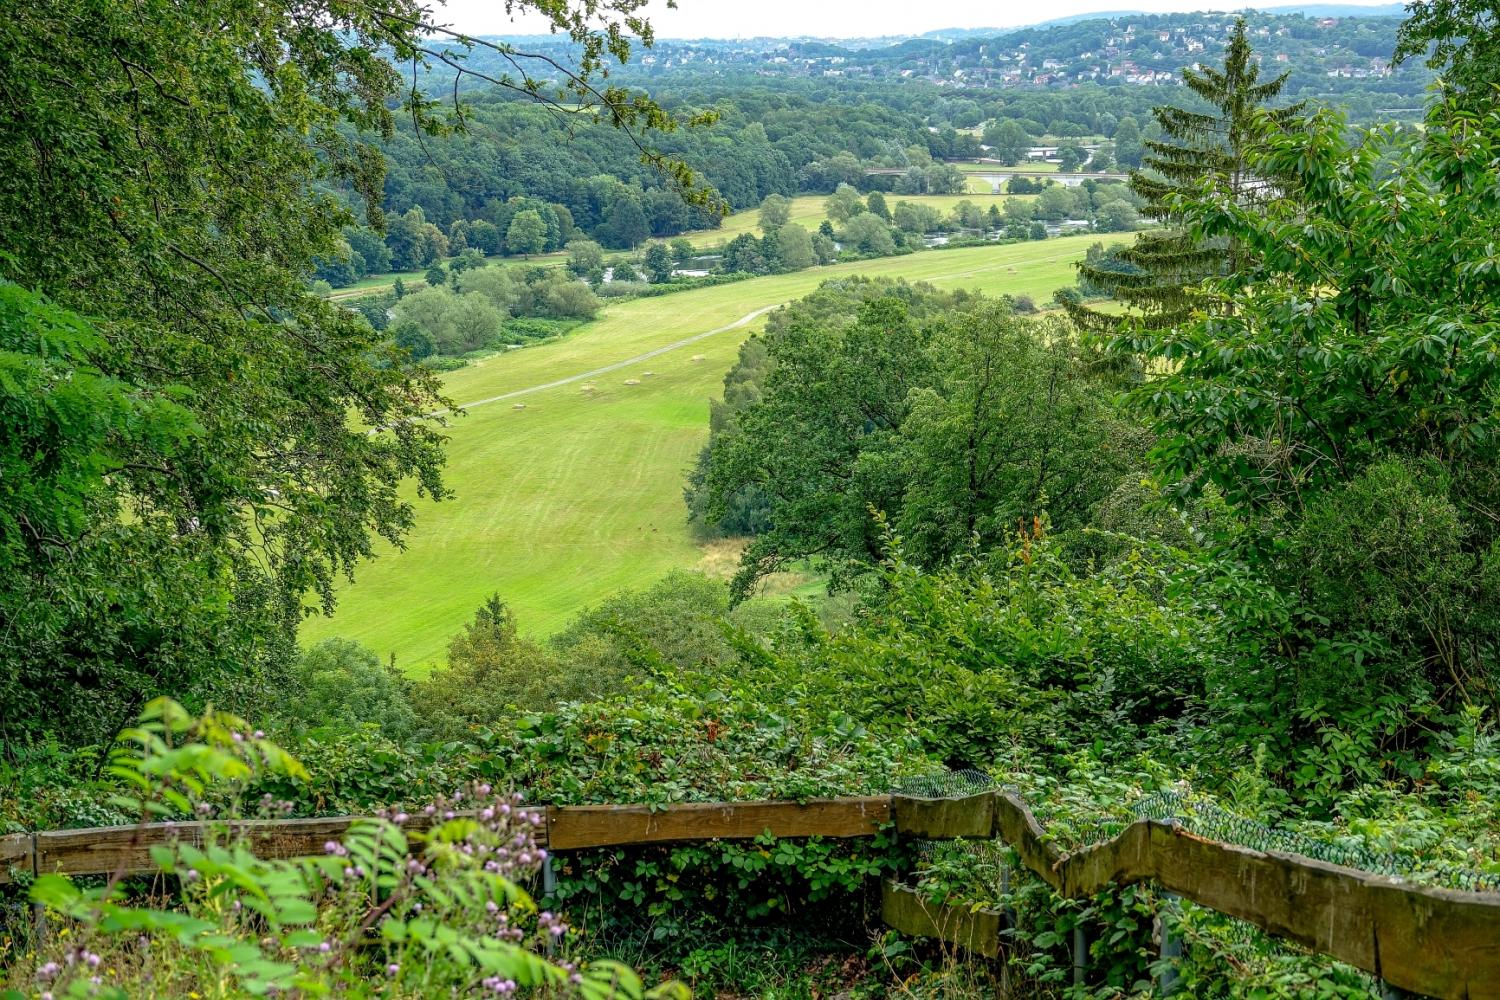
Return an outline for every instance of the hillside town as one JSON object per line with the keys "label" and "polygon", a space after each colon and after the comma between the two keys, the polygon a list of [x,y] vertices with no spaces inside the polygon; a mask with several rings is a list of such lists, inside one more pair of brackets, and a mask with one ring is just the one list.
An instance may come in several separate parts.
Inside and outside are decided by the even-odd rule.
{"label": "hillside town", "polygon": [[[662,39],[632,72],[647,77],[691,69],[699,73],[727,75],[748,70],[759,75],[887,80],[919,80],[959,88],[1018,87],[1059,88],[1086,84],[1179,86],[1178,69],[1214,59],[1233,29],[1234,14],[1207,12],[1188,14],[1150,15],[1135,14],[1084,20],[948,42],[936,39],[834,44],[819,40],[754,39],[682,42]],[[1382,81],[1394,76],[1415,94],[1426,84],[1426,73],[1420,66],[1393,68],[1389,57],[1399,19],[1392,17],[1306,17],[1301,15],[1253,13],[1251,17],[1255,57],[1270,69],[1293,69],[1294,81],[1333,80]]]}

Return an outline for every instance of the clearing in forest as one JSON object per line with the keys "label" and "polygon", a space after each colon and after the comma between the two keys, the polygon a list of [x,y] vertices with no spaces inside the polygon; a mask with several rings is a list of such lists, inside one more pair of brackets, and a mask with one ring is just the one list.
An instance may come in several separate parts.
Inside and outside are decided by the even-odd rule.
{"label": "clearing in forest", "polygon": [[360,567],[355,585],[342,587],[337,615],[307,621],[302,636],[310,643],[334,634],[361,641],[413,674],[425,673],[485,597],[497,592],[511,605],[524,632],[548,635],[580,609],[618,590],[646,586],[671,569],[702,565],[705,553],[688,531],[682,497],[683,477],[708,437],[708,399],[715,397],[744,337],[762,326],[767,309],[809,293],[827,278],[850,274],[891,275],[944,287],[1029,295],[1040,304],[1074,279],[1073,263],[1098,236],[1080,236],[1017,244],[937,251],[832,266],[609,305],[597,320],[560,339],[493,356],[444,377],[446,395],[459,404],[485,402],[450,420],[447,477],[457,497],[439,504],[419,500],[417,524],[402,552],[381,544],[378,558]]}

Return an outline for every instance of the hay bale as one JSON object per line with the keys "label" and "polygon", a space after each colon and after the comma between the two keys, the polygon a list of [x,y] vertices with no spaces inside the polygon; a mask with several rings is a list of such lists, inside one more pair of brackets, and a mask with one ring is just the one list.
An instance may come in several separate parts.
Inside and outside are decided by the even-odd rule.
{"label": "hay bale", "polygon": [[652,377],[655,373],[652,371],[646,371],[642,373],[642,377]]}
{"label": "hay bale", "polygon": [[706,356],[701,354],[691,356],[691,361],[696,362],[701,362],[706,360]]}
{"label": "hay bale", "polygon": [[518,403],[513,405],[513,410],[523,410],[526,408],[526,404],[522,403]]}
{"label": "hay bale", "polygon": [[640,385],[642,382],[638,379],[626,379],[623,384],[628,385],[626,386]]}
{"label": "hay bale", "polygon": [[596,391],[596,386],[590,383],[582,385],[580,391],[587,392],[592,392]]}

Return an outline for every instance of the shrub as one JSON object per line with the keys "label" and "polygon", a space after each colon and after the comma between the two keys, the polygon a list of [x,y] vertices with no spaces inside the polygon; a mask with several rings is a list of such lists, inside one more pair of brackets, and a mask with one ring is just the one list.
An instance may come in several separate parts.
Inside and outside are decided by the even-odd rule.
{"label": "shrub", "polygon": [[[486,295],[478,293],[457,294],[447,287],[430,287],[402,297],[394,308],[393,324],[398,329],[412,327],[427,335],[438,353],[454,355],[481,347],[493,339],[505,317],[504,312],[496,307]],[[481,269],[470,273],[483,275],[490,269]]]}
{"label": "shrub", "polygon": [[[539,801],[664,803],[690,801],[789,799],[884,792],[912,770],[931,769],[906,740],[878,737],[840,712],[809,712],[764,698],[764,692],[721,676],[687,677],[680,682],[659,682],[595,703],[567,704],[492,733],[485,745],[510,782],[531,789]],[[883,839],[794,842],[760,838],[756,841],[588,851],[570,855],[559,869],[559,902],[571,912],[590,913],[590,933],[616,947],[666,949],[670,956],[718,939],[750,940],[763,929],[786,925],[863,935],[861,923],[881,874],[890,874],[900,857]]]}
{"label": "shrub", "polygon": [[586,283],[579,281],[553,281],[548,284],[539,312],[544,315],[556,318],[571,318],[589,320],[596,316],[601,304],[598,298]]}
{"label": "shrub", "polygon": [[1469,592],[1477,568],[1474,557],[1464,552],[1467,530],[1450,498],[1443,476],[1410,462],[1392,459],[1376,463],[1355,479],[1320,495],[1307,509],[1289,539],[1284,573],[1312,607],[1340,631],[1369,630],[1405,643],[1423,640],[1443,623],[1460,623],[1468,616]]}
{"label": "shrub", "polygon": [[481,267],[466,270],[455,275],[454,281],[458,290],[466,294],[477,294],[483,296],[498,310],[508,314],[514,310],[518,295],[515,279],[511,275],[509,269],[500,267]]}
{"label": "shrub", "polygon": [[624,678],[628,673],[659,668],[721,667],[733,661],[737,652],[727,633],[728,591],[724,584],[694,572],[674,571],[650,588],[637,592],[624,592],[578,614],[550,644],[571,669],[585,669],[591,676]]}
{"label": "shrub", "polygon": [[417,728],[417,719],[411,704],[409,681],[391,665],[382,663],[374,653],[356,642],[340,638],[331,638],[304,652],[293,675],[299,690],[285,701],[286,719],[296,728],[356,729],[364,724],[372,725],[390,738],[399,740],[413,735]]}
{"label": "shrub", "polygon": [[467,363],[463,358],[439,355],[434,355],[424,359],[421,363],[424,367],[434,371],[442,372],[451,371],[463,368]]}
{"label": "shrub", "polygon": [[536,709],[549,707],[560,700],[590,697],[613,687],[612,678],[595,676],[585,669],[564,669],[548,650],[518,636],[515,618],[497,595],[488,599],[462,633],[450,641],[447,663],[416,686],[412,700],[425,724],[442,737],[460,737],[473,726],[493,725],[510,714],[513,707]]}
{"label": "shrub", "polygon": [[96,747],[69,749],[51,739],[28,746],[12,742],[0,757],[0,835],[34,830],[123,825],[133,819],[111,801],[112,784],[100,775],[101,749]]}
{"label": "shrub", "polygon": [[409,322],[398,327],[393,334],[393,341],[396,346],[406,351],[414,361],[421,361],[435,354],[436,346],[431,337],[424,331]]}
{"label": "shrub", "polygon": [[291,814],[301,816],[334,815],[366,815],[377,809],[400,805],[411,809],[480,775],[494,775],[482,767],[474,749],[458,743],[422,743],[394,740],[369,727],[347,730],[323,729],[287,741],[305,770],[296,780],[261,774],[247,789],[246,801],[253,802],[266,795],[291,805]]}
{"label": "shrub", "polygon": [[579,325],[579,321],[570,319],[551,319],[539,317],[524,317],[507,320],[502,326],[496,342],[507,344],[518,344],[560,336],[574,329]]}
{"label": "shrub", "polygon": [[600,298],[621,298],[638,296],[649,293],[653,287],[647,283],[633,280],[615,280],[598,286],[596,293]]}

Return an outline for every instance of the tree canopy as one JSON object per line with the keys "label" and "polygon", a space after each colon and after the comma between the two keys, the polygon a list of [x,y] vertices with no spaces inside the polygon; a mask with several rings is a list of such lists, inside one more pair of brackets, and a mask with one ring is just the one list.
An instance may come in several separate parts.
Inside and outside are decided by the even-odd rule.
{"label": "tree canopy", "polygon": [[[441,406],[433,377],[358,315],[319,298],[307,284],[314,264],[352,250],[343,233],[356,220],[381,227],[382,160],[368,139],[392,134],[401,115],[429,135],[454,127],[441,102],[409,88],[393,62],[458,61],[460,55],[429,40],[424,6],[410,1],[273,3],[64,0],[13,7],[0,25],[0,78],[10,109],[0,127],[0,273],[6,281],[0,357],[13,377],[3,382],[7,474],[24,471],[32,481],[3,519],[0,615],[5,619],[0,686],[0,740],[47,732],[81,742],[106,740],[158,693],[248,707],[278,689],[271,675],[288,667],[296,624],[311,607],[331,607],[334,582],[370,553],[376,537],[398,543],[413,523],[412,495],[442,497],[440,430],[424,416]],[[649,31],[634,0],[578,5],[530,2],[579,44],[579,68],[565,80],[582,106],[609,107],[627,128],[669,130],[677,121],[650,102],[593,84],[606,58],[628,55],[630,30]],[[446,252],[446,238],[417,213],[395,224],[410,228],[412,264]],[[687,189],[696,179],[664,157],[659,164]],[[328,191],[332,185],[357,192],[357,213]]]}
{"label": "tree canopy", "polygon": [[[883,514],[920,565],[940,566],[972,544],[988,547],[1009,536],[1020,522],[1048,513],[1061,531],[1086,523],[1091,508],[1115,490],[1128,468],[1141,466],[1146,444],[1144,432],[1114,414],[1104,385],[1096,380],[1063,323],[1021,321],[1007,301],[990,302],[877,284],[828,288],[777,323],[764,351],[745,356],[760,368],[758,394],[716,421],[716,433],[699,469],[695,493],[708,519],[753,517],[762,525],[744,556],[736,587],[742,595],[760,577],[800,558],[815,557],[840,581],[868,569],[888,554],[875,514]],[[858,312],[841,324],[826,311],[838,307]],[[747,376],[732,372],[726,386]],[[726,388],[726,400],[743,396]]]}

